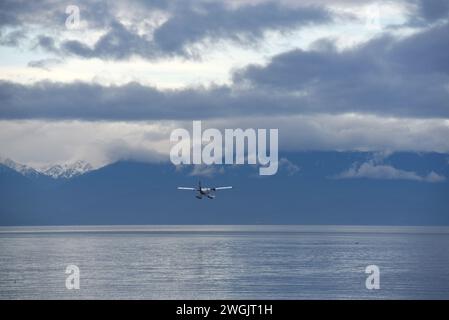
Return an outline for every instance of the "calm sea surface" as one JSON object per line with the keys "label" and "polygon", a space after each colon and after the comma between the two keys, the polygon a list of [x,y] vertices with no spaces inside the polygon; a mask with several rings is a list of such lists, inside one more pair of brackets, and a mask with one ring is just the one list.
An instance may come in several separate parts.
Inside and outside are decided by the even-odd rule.
{"label": "calm sea surface", "polygon": [[[418,227],[272,226],[82,226],[76,227],[0,227],[0,299],[253,299],[449,299],[449,228]],[[366,277],[365,268],[369,265],[377,265],[380,270],[380,290],[368,290],[365,286]],[[66,266],[76,264],[80,270],[80,290],[66,290]]]}

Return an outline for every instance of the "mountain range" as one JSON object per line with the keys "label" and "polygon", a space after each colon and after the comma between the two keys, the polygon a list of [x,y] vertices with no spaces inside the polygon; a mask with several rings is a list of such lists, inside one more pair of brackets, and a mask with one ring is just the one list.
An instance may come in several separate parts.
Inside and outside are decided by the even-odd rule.
{"label": "mountain range", "polygon": [[4,159],[0,157],[0,164],[5,166],[21,174],[26,177],[35,178],[41,176],[48,176],[52,178],[57,179],[61,178],[68,179],[85,173],[89,171],[93,170],[92,165],[85,161],[79,160],[73,163],[59,164],[52,165],[41,168],[33,168],[33,167],[18,163],[8,158]]}
{"label": "mountain range", "polygon": [[[184,166],[175,166],[168,162],[151,163],[132,161],[121,161],[96,169],[83,160],[70,165],[58,165],[37,169],[8,160],[0,162],[0,225],[74,225],[97,224],[324,224],[369,225],[449,225],[449,155],[438,153],[424,153],[400,152],[391,154],[370,152],[335,152],[307,151],[281,153],[278,173],[273,176],[259,176],[257,167],[248,165]],[[216,200],[196,199],[193,192],[176,190],[176,186],[196,186],[200,179],[205,186],[232,185],[233,189],[217,193]]]}

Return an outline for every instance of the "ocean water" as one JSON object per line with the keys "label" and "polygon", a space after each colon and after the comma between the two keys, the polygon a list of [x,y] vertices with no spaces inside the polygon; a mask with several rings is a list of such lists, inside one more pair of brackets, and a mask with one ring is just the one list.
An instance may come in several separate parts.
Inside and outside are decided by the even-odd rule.
{"label": "ocean water", "polygon": [[[296,226],[91,226],[87,227],[0,227],[0,299],[449,299],[449,228],[419,227]],[[380,271],[380,290],[368,290],[365,285],[366,277],[365,268],[369,265],[377,265]],[[76,264],[80,270],[80,290],[66,289],[66,266]]]}

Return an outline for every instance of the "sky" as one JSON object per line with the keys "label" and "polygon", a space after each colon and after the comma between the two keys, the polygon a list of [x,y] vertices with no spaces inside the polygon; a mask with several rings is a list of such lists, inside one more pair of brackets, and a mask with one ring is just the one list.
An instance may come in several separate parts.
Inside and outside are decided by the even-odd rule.
{"label": "sky", "polygon": [[[190,128],[193,120],[202,120],[204,127],[223,128],[279,128],[279,151],[321,150],[404,151],[449,153],[449,18],[449,0],[369,1],[343,0],[337,1],[200,0],[108,1],[32,1],[2,0],[0,4],[0,156],[34,166],[85,160],[98,167],[122,159],[150,161],[168,160],[170,131],[179,127]],[[79,7],[79,26],[66,25],[68,5]]]}

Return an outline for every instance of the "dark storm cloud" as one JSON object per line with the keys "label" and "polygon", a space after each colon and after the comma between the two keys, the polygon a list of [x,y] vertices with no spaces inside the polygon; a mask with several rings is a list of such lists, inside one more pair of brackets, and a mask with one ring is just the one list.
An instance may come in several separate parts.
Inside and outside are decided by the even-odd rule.
{"label": "dark storm cloud", "polygon": [[57,51],[57,49],[55,45],[55,42],[53,38],[48,36],[39,36],[37,40],[37,45],[47,50],[48,51],[53,52]]}
{"label": "dark storm cloud", "polygon": [[449,18],[449,0],[417,0],[417,6],[418,10],[417,15],[418,19],[421,19],[427,22],[432,22],[436,21],[440,19],[445,19]]}
{"label": "dark storm cloud", "polygon": [[[131,83],[123,86],[103,86],[84,83],[75,83],[67,84],[43,82],[28,86],[4,81],[0,81],[0,119],[27,119],[31,118],[50,119],[123,120],[189,119],[194,115],[199,119],[215,117],[223,117],[252,114],[288,114],[294,108],[295,100],[287,97],[281,97],[274,94],[253,91],[236,93],[229,87],[218,87],[211,89],[194,89],[161,91],[135,83]],[[282,105],[273,108],[277,101],[281,101]]]}
{"label": "dark storm cloud", "polygon": [[[119,19],[122,8],[120,2],[105,0],[86,0],[73,3],[80,7],[81,19],[86,22],[90,30],[106,30],[106,34],[92,47],[81,41],[67,41],[53,34],[52,38],[53,46],[41,45],[47,51],[74,55],[87,58],[96,57],[108,59],[128,59],[132,54],[151,59],[166,55],[180,55],[189,56],[193,54],[189,45],[207,40],[215,42],[221,39],[233,40],[242,45],[255,45],[267,30],[286,30],[313,23],[320,24],[332,22],[333,16],[325,9],[327,3],[323,1],[314,2],[310,1],[294,2],[296,6],[286,6],[275,1],[240,5],[231,8],[226,1],[191,1],[187,0],[171,1],[161,0],[131,1],[126,4],[127,8],[134,9],[131,24],[125,28]],[[66,7],[68,3],[51,0],[22,1],[18,0],[1,0],[0,8],[0,44],[17,46],[28,32],[42,31],[41,38],[50,38],[47,29],[57,33],[65,31]],[[410,18],[411,23],[430,23],[449,16],[449,0],[413,0],[416,9]],[[143,34],[136,31],[136,24],[156,10],[167,13],[168,20],[153,31],[149,30]],[[11,33],[4,32],[6,28],[18,29],[17,38],[11,38]],[[339,1],[332,4],[340,3],[344,7],[348,1]],[[302,3],[302,7],[297,5]]]}
{"label": "dark storm cloud", "polygon": [[54,4],[52,8],[52,5],[50,1],[37,1],[15,0],[2,0],[0,3],[0,26],[16,26],[24,24],[28,21],[29,22],[36,21],[36,16],[33,16],[33,13],[36,13],[38,17],[40,12],[41,13],[53,11]]}
{"label": "dark storm cloud", "polygon": [[[5,37],[9,35],[8,30],[16,30],[25,35],[39,32],[43,33],[37,37],[36,41],[37,45],[44,49],[53,53],[57,52],[63,54],[63,48],[59,48],[60,42],[65,42],[53,35],[62,33],[67,30],[65,24],[68,15],[65,11],[68,5],[75,5],[79,7],[80,11],[80,18],[83,22],[87,23],[87,27],[92,31],[106,28],[110,28],[113,36],[116,28],[117,1],[97,0],[79,0],[75,2],[63,2],[55,0],[36,0],[32,1],[24,0],[2,0],[0,3],[0,44],[4,45],[6,41]],[[146,10],[152,10],[166,7],[165,1],[156,0],[154,1],[145,1],[145,6]],[[75,55],[78,51],[84,53],[86,52],[77,47],[86,47],[82,42],[78,45],[69,42],[63,45],[69,49],[73,49]],[[92,56],[97,52],[89,49]],[[13,45],[19,45],[20,41],[16,41]],[[141,1],[136,1],[133,3],[138,3]],[[103,53],[99,51],[100,56]],[[8,43],[12,43],[10,39]],[[129,44],[125,42],[124,45]]]}
{"label": "dark storm cloud", "polygon": [[191,56],[191,52],[187,49],[188,45],[200,42],[206,39],[215,41],[219,39],[228,39],[238,42],[243,45],[253,45],[263,36],[263,32],[267,30],[280,30],[300,24],[304,25],[312,23],[323,23],[331,21],[331,17],[325,10],[316,8],[302,8],[294,9],[283,7],[277,4],[270,3],[254,6],[245,6],[234,9],[230,9],[220,2],[214,2],[206,3],[182,1],[172,7],[170,19],[155,30],[151,40],[149,35],[138,35],[136,31],[125,27],[117,21],[111,22],[107,33],[97,41],[92,49],[79,41],[62,42],[61,52],[89,58],[94,57],[109,59],[125,59],[134,54],[145,57],[150,59],[166,55],[174,55]]}
{"label": "dark storm cloud", "polygon": [[230,39],[241,42],[261,38],[264,30],[273,29],[279,29],[312,23],[324,23],[332,21],[330,14],[324,10],[312,7],[290,8],[273,3],[266,3],[258,5],[243,6],[235,9],[228,9],[223,2],[216,2],[204,3],[198,7],[186,2],[180,2],[170,19],[155,31],[154,40],[158,47],[167,52],[182,52],[186,44],[198,42],[205,38],[215,39]]}
{"label": "dark storm cloud", "polygon": [[340,52],[333,48],[331,43],[320,43],[315,51],[296,50],[278,55],[266,66],[250,66],[234,74],[235,85],[242,84],[249,85],[260,90],[294,92],[303,93],[309,105],[318,112],[328,111],[333,112],[342,112],[347,111],[423,117],[449,117],[449,23],[401,40],[396,40],[391,37],[383,37],[375,39],[362,46]]}
{"label": "dark storm cloud", "polygon": [[282,115],[319,113],[336,114],[350,112],[406,117],[449,118],[449,23],[399,40],[392,37],[381,37],[352,49],[337,51],[331,42],[321,41],[311,51],[296,50],[275,56],[266,66],[249,66],[235,73],[233,85],[206,89],[202,88],[163,91],[134,83],[126,85],[109,87],[84,83],[65,84],[45,82],[27,86],[4,81],[0,83],[0,119],[40,118],[61,119],[112,119],[119,120],[176,119],[203,118],[257,115]]}
{"label": "dark storm cloud", "polygon": [[[239,6],[231,9],[224,1],[160,1],[132,1],[127,4],[137,12],[126,29],[120,21],[120,3],[108,1],[83,1],[75,3],[80,7],[80,18],[85,21],[91,30],[106,30],[106,34],[91,47],[84,42],[73,40],[69,41],[43,33],[38,39],[38,44],[46,50],[63,54],[70,54],[87,58],[96,57],[108,59],[125,59],[135,54],[150,59],[166,55],[180,55],[187,56],[192,54],[186,46],[206,40],[230,39],[245,45],[254,45],[266,30],[280,30],[315,23],[326,23],[331,21],[332,17],[325,9],[316,7],[287,7],[275,2]],[[49,29],[53,32],[65,32],[65,9],[66,4],[47,0],[35,1],[12,1],[6,0],[0,4],[0,27],[12,27],[32,30]],[[155,30],[145,30],[143,34],[136,31],[136,23],[151,14],[156,9],[165,12],[169,19]],[[49,47],[46,43],[41,43],[40,38],[50,38],[53,45]]]}
{"label": "dark storm cloud", "polygon": [[62,52],[89,58],[92,57],[97,57],[105,59],[124,59],[134,54],[146,57],[155,57],[158,53],[158,51],[151,42],[150,42],[144,37],[132,32],[124,27],[120,22],[112,22],[109,31],[97,41],[93,48],[86,45],[79,41],[72,40],[63,42],[62,47]]}
{"label": "dark storm cloud", "polygon": [[408,12],[407,22],[398,26],[401,27],[424,28],[440,23],[443,23],[449,21],[449,0],[411,0],[406,2],[412,10]]}

